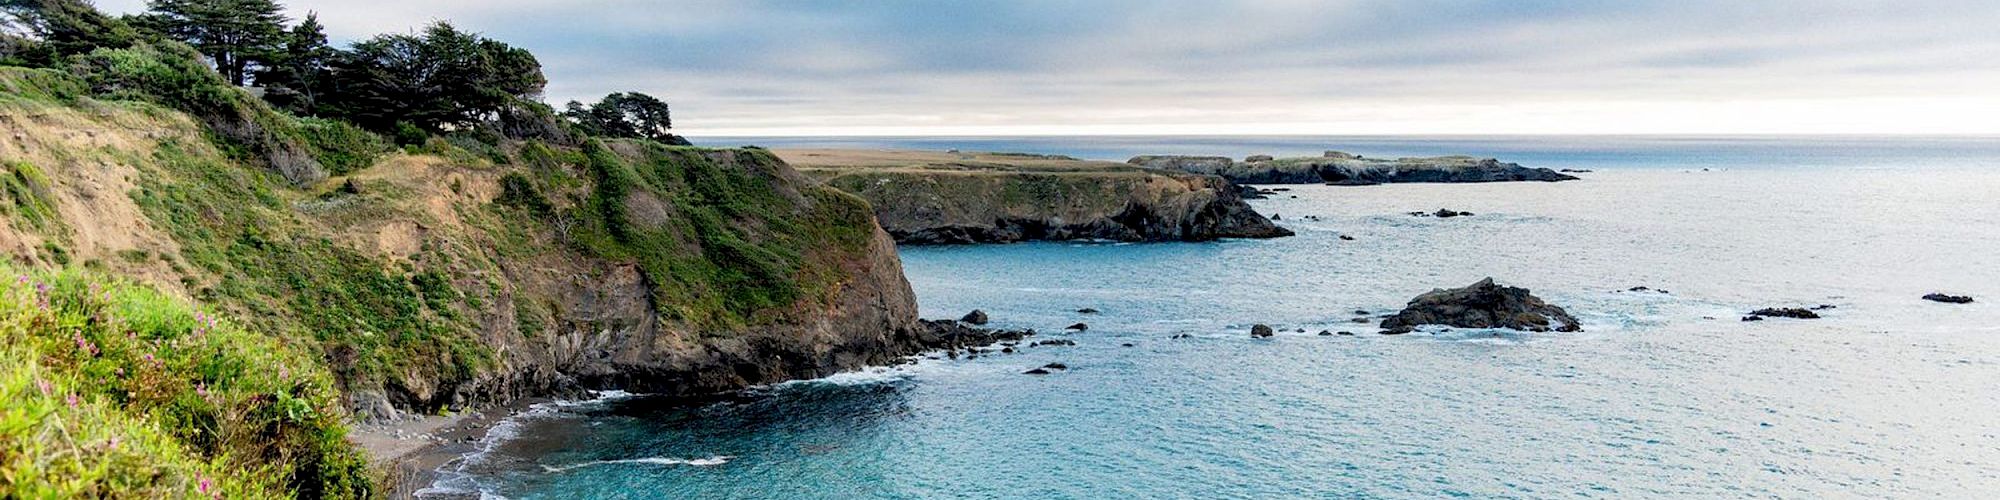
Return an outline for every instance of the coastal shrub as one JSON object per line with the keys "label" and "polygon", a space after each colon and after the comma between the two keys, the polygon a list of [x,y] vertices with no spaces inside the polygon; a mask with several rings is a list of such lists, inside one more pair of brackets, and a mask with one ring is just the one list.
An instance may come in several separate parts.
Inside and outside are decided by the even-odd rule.
{"label": "coastal shrub", "polygon": [[17,99],[59,103],[72,103],[79,97],[85,95],[86,89],[83,82],[58,70],[18,67],[0,67],[0,102]]}
{"label": "coastal shrub", "polygon": [[120,49],[101,48],[74,59],[71,70],[82,77],[94,94],[101,98],[151,102],[184,112],[199,119],[218,140],[217,146],[260,161],[295,184],[309,183],[325,177],[323,168],[306,145],[306,139],[297,120],[274,110],[242,89],[231,86],[209,67],[193,49],[177,42],[163,42],[156,45],[142,44]]}
{"label": "coastal shrub", "polygon": [[0,285],[0,395],[0,483],[0,497],[207,497],[252,498],[368,496],[365,456],[348,444],[332,379],[314,355],[145,287],[81,271],[48,271],[19,274],[12,267],[0,266],[0,273],[16,277]]}
{"label": "coastal shrub", "polygon": [[332,175],[346,175],[368,167],[391,149],[382,137],[359,127],[342,121],[312,118],[299,119],[302,135],[318,160]]}
{"label": "coastal shrub", "polygon": [[503,205],[519,208],[538,216],[547,216],[553,211],[552,205],[535,183],[526,176],[517,172],[510,172],[500,179],[501,195],[496,201]]}
{"label": "coastal shrub", "polygon": [[50,181],[39,168],[28,162],[15,161],[4,163],[5,172],[0,174],[0,193],[6,197],[6,212],[13,220],[35,230],[48,230],[59,224],[54,205],[54,197]]}

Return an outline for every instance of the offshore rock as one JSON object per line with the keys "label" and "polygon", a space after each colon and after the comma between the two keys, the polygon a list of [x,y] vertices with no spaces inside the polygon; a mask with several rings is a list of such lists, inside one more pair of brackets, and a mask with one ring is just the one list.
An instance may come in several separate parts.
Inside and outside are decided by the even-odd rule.
{"label": "offshore rock", "polygon": [[1554,331],[1569,332],[1580,331],[1580,323],[1560,307],[1548,304],[1525,288],[1498,286],[1491,277],[1464,288],[1434,290],[1414,298],[1403,311],[1382,321],[1381,326],[1388,334],[1408,333],[1420,325],[1442,325],[1461,328],[1500,328],[1538,332]]}

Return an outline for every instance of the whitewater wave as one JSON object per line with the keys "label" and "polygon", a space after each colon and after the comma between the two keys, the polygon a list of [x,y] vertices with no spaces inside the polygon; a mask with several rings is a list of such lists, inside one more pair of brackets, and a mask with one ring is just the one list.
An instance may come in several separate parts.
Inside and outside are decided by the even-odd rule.
{"label": "whitewater wave", "polygon": [[437,477],[430,486],[416,491],[415,497],[452,496],[476,493],[481,499],[505,499],[480,483],[467,468],[487,464],[501,445],[518,438],[529,420],[557,417],[566,410],[596,407],[610,402],[642,396],[622,390],[589,391],[593,398],[580,400],[558,400],[530,405],[522,410],[499,420],[489,427],[472,451],[446,462],[436,469]]}
{"label": "whitewater wave", "polygon": [[702,467],[722,465],[727,463],[735,457],[729,456],[713,456],[708,458],[692,459],[654,457],[631,459],[607,460],[593,461],[561,466],[543,466],[544,470],[550,473],[559,473],[582,468],[602,466],[627,464],[669,466],[693,466]]}

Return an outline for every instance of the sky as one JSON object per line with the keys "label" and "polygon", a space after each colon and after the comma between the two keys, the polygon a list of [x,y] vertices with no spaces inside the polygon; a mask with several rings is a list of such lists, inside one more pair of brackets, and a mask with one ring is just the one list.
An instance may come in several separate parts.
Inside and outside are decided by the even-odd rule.
{"label": "sky", "polygon": [[[805,1],[475,0],[291,0],[285,4],[294,18],[316,11],[336,42],[411,30],[440,19],[535,52],[550,81],[545,98],[554,105],[625,90],[649,93],[672,103],[677,132],[693,136],[849,135],[1278,134],[2000,134],[2000,0],[1438,1],[1410,0],[935,0]],[[119,12],[143,11],[144,0],[97,0],[102,9]]]}

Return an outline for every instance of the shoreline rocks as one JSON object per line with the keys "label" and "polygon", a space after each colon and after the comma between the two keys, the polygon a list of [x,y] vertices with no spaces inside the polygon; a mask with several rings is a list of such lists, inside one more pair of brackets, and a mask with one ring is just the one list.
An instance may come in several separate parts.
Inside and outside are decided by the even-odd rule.
{"label": "shoreline rocks", "polygon": [[1263,324],[1255,324],[1251,330],[1251,336],[1254,338],[1268,338],[1274,336],[1274,331],[1271,326]]}
{"label": "shoreline rocks", "polygon": [[988,314],[981,310],[975,309],[961,318],[959,321],[965,323],[975,325],[985,325],[989,320]]}
{"label": "shoreline rocks", "polygon": [[1411,332],[1419,325],[1441,325],[1462,328],[1501,328],[1535,332],[1557,331],[1562,332],[1582,331],[1579,322],[1560,307],[1548,304],[1525,288],[1499,286],[1489,277],[1467,287],[1455,289],[1437,289],[1414,298],[1401,312],[1382,321],[1381,326],[1386,334],[1399,334]]}

